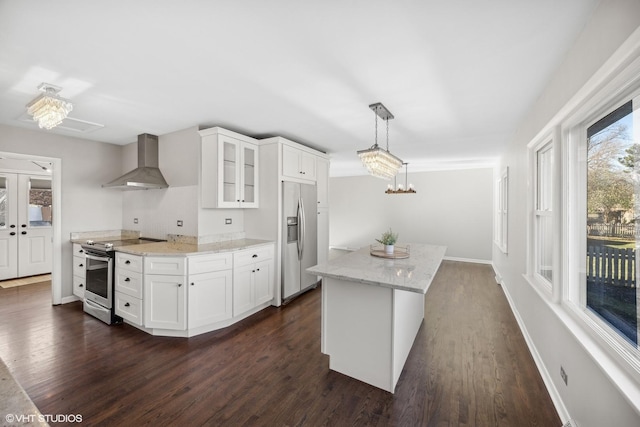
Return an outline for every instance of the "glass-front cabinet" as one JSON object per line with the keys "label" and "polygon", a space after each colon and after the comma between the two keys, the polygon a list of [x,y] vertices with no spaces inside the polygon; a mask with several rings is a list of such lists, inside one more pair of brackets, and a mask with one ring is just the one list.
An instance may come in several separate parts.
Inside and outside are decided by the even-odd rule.
{"label": "glass-front cabinet", "polygon": [[212,128],[200,131],[202,138],[202,174],[201,178],[202,208],[258,208],[258,146],[251,138],[220,128]]}

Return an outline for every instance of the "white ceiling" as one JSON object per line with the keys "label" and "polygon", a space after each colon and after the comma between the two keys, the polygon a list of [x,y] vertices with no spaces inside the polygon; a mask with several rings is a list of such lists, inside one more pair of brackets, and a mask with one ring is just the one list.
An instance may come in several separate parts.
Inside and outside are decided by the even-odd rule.
{"label": "white ceiling", "polygon": [[[38,95],[37,87],[42,81],[64,87],[60,95],[74,102],[73,118],[105,125],[87,134],[58,129],[50,131],[115,144],[131,144],[139,133],[163,134],[193,126],[221,126],[257,137],[280,135],[332,154],[332,176],[364,173],[355,152],[373,145],[375,116],[367,105],[381,101],[396,117],[390,121],[390,150],[411,165],[412,170],[470,163],[480,164],[493,161],[500,153],[589,18],[598,0],[460,0],[438,1],[323,0],[170,1],[0,0],[0,124],[33,128],[33,123],[24,121],[25,105]],[[384,146],[385,130],[381,122],[379,136]]]}

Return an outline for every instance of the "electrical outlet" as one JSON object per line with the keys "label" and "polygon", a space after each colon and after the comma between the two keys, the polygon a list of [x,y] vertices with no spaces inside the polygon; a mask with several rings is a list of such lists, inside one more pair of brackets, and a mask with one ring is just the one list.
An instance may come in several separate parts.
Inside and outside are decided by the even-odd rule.
{"label": "electrical outlet", "polygon": [[134,218],[133,221],[134,224],[138,224],[138,218]]}
{"label": "electrical outlet", "polygon": [[567,384],[568,386],[568,376],[565,371],[563,367],[561,365],[560,374],[566,386]]}
{"label": "electrical outlet", "polygon": [[183,225],[183,221],[181,220],[177,220],[177,225],[178,227],[182,227]]}
{"label": "electrical outlet", "polygon": [[227,225],[232,224],[232,219],[230,218],[226,218],[225,220],[225,224]]}

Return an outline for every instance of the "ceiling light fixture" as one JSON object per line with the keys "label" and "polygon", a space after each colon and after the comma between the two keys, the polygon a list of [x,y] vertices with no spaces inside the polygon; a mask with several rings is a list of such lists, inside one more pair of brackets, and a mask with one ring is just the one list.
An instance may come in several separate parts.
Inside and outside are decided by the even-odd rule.
{"label": "ceiling light fixture", "polygon": [[[390,179],[396,176],[403,163],[402,160],[390,153],[389,148],[389,120],[395,118],[382,103],[375,103],[368,106],[375,112],[375,142],[373,146],[368,149],[356,151],[363,164],[371,175],[384,179]],[[387,143],[386,150],[379,147],[377,142],[378,128],[378,117],[386,121],[387,135]]]}
{"label": "ceiling light fixture", "polygon": [[59,125],[67,117],[68,113],[72,111],[73,107],[69,101],[57,95],[62,88],[46,83],[42,83],[37,87],[43,93],[33,100],[27,105],[27,112],[33,116],[33,120],[38,122],[39,127],[49,130]]}
{"label": "ceiling light fixture", "polygon": [[415,194],[416,191],[412,183],[408,183],[408,163],[402,163],[405,167],[405,184],[398,184],[395,187],[396,181],[394,178],[394,186],[389,184],[385,193],[388,194]]}

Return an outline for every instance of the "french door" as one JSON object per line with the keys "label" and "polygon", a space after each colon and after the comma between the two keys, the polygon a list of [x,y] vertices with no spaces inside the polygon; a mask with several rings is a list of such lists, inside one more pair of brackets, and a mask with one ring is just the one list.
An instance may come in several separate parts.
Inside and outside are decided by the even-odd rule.
{"label": "french door", "polygon": [[47,176],[26,174],[6,173],[0,172],[0,280],[49,273],[52,265],[52,207],[51,178]]}

